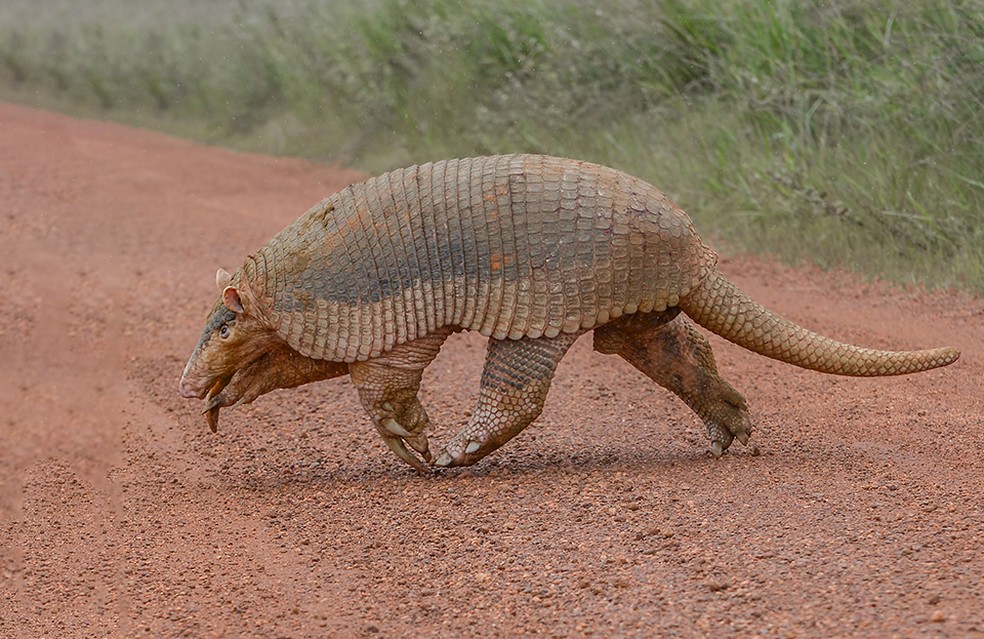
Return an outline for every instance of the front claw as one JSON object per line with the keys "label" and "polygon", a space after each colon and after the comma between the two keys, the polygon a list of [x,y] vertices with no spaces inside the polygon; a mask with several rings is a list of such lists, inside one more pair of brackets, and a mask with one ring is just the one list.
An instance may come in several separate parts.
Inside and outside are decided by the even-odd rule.
{"label": "front claw", "polygon": [[[429,449],[429,443],[427,437],[421,432],[411,433],[392,418],[384,418],[380,430],[384,436],[392,435],[402,439],[412,447],[416,451],[423,456],[424,460],[429,463],[432,461],[432,455]],[[421,431],[426,428],[429,422],[425,421],[421,427]]]}
{"label": "front claw", "polygon": [[422,433],[412,434],[391,418],[386,418],[376,425],[386,444],[399,458],[423,474],[430,474],[431,470],[427,465],[407,449],[406,443],[423,456],[425,461],[429,463],[432,461],[432,456],[426,436]]}
{"label": "front claw", "polygon": [[423,474],[429,474],[433,471],[408,450],[402,438],[384,435],[384,440],[388,447],[402,460],[419,472]]}

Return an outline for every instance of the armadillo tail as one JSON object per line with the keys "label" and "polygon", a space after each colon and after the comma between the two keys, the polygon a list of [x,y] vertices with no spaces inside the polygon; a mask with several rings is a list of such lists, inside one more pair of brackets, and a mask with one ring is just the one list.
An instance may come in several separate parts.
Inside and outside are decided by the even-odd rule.
{"label": "armadillo tail", "polygon": [[951,364],[959,358],[960,352],[954,348],[941,348],[929,350],[893,352],[868,349],[838,342],[803,328],[761,306],[714,269],[700,285],[679,303],[680,308],[698,324],[734,343],[761,355],[801,367],[827,373],[851,376],[887,376],[914,373]]}

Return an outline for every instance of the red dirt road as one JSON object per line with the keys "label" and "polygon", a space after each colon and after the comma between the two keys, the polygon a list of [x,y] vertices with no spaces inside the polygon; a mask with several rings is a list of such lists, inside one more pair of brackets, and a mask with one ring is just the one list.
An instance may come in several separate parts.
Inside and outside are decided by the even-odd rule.
{"label": "red dirt road", "polygon": [[[543,418],[500,452],[471,469],[422,478],[393,457],[370,426],[345,378],[266,396],[250,408],[223,411],[217,435],[207,430],[199,402],[179,399],[175,385],[215,296],[214,271],[232,267],[316,201],[359,176],[294,160],[233,153],[124,127],[0,104],[0,631],[0,637],[381,637],[558,636],[637,637],[984,637],[984,301],[957,295],[913,292],[756,260],[730,260],[722,268],[760,301],[807,326],[841,339],[886,349],[954,345],[965,355],[952,367],[908,377],[858,380],[801,371],[714,340],[721,372],[746,394],[758,424],[751,444],[713,460],[702,428],[682,404],[619,360],[591,352],[590,339],[581,339],[561,366]],[[455,433],[475,399],[484,343],[479,335],[454,336],[426,376],[422,395],[436,424],[432,447]]]}

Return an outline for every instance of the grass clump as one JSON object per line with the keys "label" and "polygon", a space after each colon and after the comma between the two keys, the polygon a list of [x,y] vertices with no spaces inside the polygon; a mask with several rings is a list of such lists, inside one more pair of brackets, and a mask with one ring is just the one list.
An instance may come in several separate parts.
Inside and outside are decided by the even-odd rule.
{"label": "grass clump", "polygon": [[106,117],[148,122],[210,141],[252,149],[342,161],[374,171],[441,157],[525,150],[580,157],[621,167],[664,188],[693,214],[700,228],[722,237],[730,246],[940,286],[956,285],[984,294],[984,68],[984,3],[979,0],[920,0],[896,6],[875,0],[713,2],[709,0],[519,1],[365,0],[340,6],[304,0],[143,1],[95,0],[71,23],[58,18],[67,0],[9,0],[0,11],[0,91],[9,96],[38,96]]}

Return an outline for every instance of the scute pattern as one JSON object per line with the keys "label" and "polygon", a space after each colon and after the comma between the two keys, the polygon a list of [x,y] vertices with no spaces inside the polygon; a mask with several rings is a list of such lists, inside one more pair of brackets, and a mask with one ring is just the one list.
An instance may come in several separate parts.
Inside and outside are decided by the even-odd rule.
{"label": "scute pattern", "polygon": [[717,258],[699,239],[688,216],[655,187],[613,169],[573,160],[527,155],[512,155],[446,161],[400,169],[348,187],[313,207],[252,256],[248,276],[279,335],[304,356],[350,362],[368,359],[447,325],[475,331],[498,339],[550,336],[593,328],[623,314],[673,307],[711,271]]}

